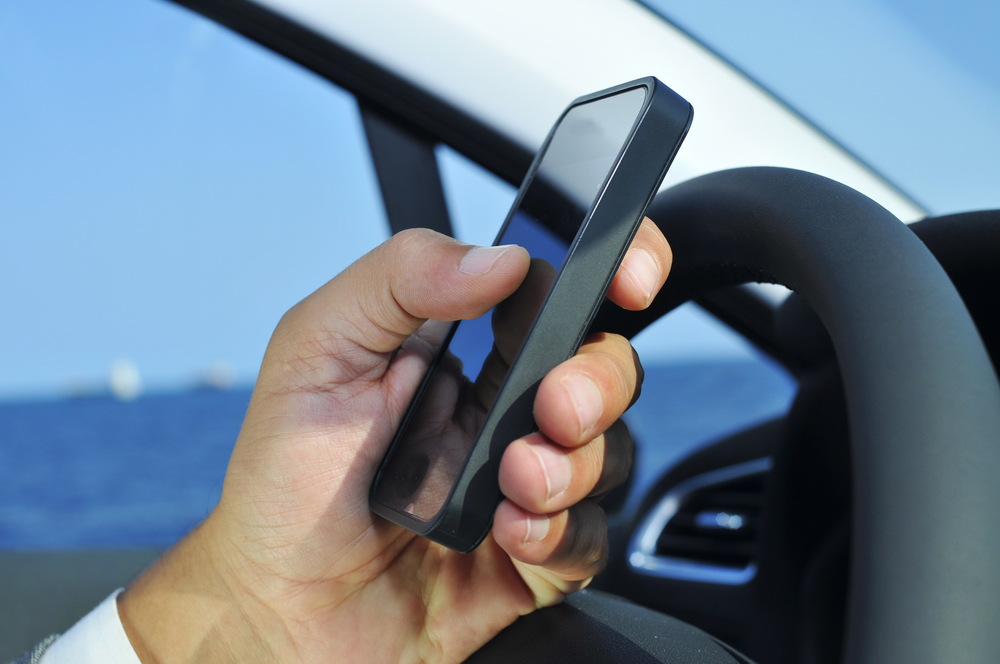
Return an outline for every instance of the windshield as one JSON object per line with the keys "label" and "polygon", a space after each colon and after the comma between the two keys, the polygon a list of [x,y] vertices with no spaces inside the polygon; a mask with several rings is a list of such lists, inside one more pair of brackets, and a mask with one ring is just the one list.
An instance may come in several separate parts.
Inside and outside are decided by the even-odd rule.
{"label": "windshield", "polygon": [[762,0],[753,3],[668,0],[645,0],[645,4],[733,63],[935,214],[1000,207],[1000,76],[1000,43],[995,36],[1000,23],[1000,3],[972,0],[944,4],[925,0],[849,0],[833,3],[799,3],[788,0]]}

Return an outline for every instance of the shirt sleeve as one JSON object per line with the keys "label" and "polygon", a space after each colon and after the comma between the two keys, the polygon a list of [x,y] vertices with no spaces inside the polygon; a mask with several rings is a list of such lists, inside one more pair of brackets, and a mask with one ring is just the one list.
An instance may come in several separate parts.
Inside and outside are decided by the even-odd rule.
{"label": "shirt sleeve", "polygon": [[141,664],[126,634],[119,615],[117,605],[117,598],[123,589],[119,588],[99,605],[55,641],[44,653],[39,664]]}

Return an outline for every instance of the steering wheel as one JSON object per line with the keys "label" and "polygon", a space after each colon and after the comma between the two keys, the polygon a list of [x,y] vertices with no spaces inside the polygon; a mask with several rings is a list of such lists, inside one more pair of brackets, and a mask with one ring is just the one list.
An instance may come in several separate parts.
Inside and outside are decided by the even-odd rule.
{"label": "steering wheel", "polygon": [[[1000,385],[973,322],[946,273],[919,239],[885,209],[848,187],[814,174],[779,168],[747,168],[714,173],[683,183],[657,196],[649,212],[673,247],[675,262],[667,285],[647,311],[634,313],[606,306],[594,328],[632,336],[681,303],[714,289],[752,281],[785,284],[813,307],[832,339],[845,389],[851,441],[852,469],[851,563],[844,653],[846,662],[893,664],[929,662],[1000,662],[1000,563]],[[738,662],[747,660],[701,631],[621,600],[586,592],[563,605],[521,618],[468,661],[473,662],[564,662],[568,652],[583,652],[588,662]]]}

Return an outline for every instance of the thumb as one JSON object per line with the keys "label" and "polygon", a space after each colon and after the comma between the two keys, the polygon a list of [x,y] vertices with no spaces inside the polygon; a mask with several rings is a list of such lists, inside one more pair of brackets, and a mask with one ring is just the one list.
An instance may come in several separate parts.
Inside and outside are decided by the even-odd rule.
{"label": "thumb", "polygon": [[527,251],[518,246],[482,247],[466,244],[426,229],[413,229],[399,233],[364,256],[289,311],[282,323],[295,338],[313,341],[318,333],[346,340],[372,352],[384,353],[395,349],[427,319],[450,321],[479,317],[516,290],[528,272],[529,258]]}

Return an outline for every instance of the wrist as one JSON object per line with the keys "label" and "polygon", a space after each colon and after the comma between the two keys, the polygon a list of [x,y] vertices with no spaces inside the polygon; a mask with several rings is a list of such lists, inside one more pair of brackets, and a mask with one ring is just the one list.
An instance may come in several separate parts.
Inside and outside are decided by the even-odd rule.
{"label": "wrist", "polygon": [[237,572],[236,560],[227,551],[226,538],[216,531],[210,516],[134,581],[118,598],[119,615],[128,638],[143,664],[171,664],[175,662],[228,661],[278,661],[283,632],[280,619],[251,593]]}

